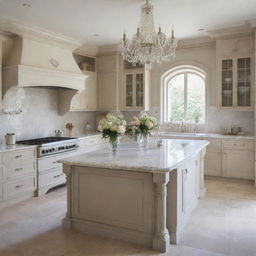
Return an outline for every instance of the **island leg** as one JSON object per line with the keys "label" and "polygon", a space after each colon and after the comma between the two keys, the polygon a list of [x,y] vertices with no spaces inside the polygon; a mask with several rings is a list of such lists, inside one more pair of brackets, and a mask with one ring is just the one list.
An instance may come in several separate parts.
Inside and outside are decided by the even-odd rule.
{"label": "island leg", "polygon": [[70,229],[71,229],[71,219],[70,221],[71,215],[71,177],[72,173],[71,170],[71,166],[63,164],[63,171],[66,175],[67,185],[67,210],[65,218],[63,218],[62,223],[62,228],[67,230]]}
{"label": "island leg", "polygon": [[202,199],[203,199],[206,193],[206,189],[204,179],[205,181],[204,174],[204,163],[205,159],[206,149],[203,149],[200,154],[200,193],[199,198]]}
{"label": "island leg", "polygon": [[167,188],[167,184],[169,181],[169,173],[154,173],[153,176],[153,181],[155,185],[155,213],[154,217],[155,227],[155,232],[153,240],[153,248],[162,252],[166,252],[167,251],[170,244],[170,239],[168,230],[166,224],[166,220],[167,216],[166,212],[166,206]]}

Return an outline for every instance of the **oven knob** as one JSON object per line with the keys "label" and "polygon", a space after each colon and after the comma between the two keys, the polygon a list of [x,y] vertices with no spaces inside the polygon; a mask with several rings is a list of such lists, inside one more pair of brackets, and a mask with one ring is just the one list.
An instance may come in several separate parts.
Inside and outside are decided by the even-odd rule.
{"label": "oven knob", "polygon": [[52,148],[52,151],[55,151],[55,148]]}
{"label": "oven knob", "polygon": [[52,152],[52,149],[47,150],[50,152]]}
{"label": "oven knob", "polygon": [[48,150],[45,150],[45,153],[48,153]]}
{"label": "oven knob", "polygon": [[45,150],[42,150],[42,154],[45,154]]}

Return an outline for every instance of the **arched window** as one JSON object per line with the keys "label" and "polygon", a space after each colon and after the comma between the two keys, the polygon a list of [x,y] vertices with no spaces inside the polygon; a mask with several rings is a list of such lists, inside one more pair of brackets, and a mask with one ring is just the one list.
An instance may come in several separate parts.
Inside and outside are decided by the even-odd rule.
{"label": "arched window", "polygon": [[192,66],[182,66],[174,69],[164,74],[166,75],[163,79],[164,86],[163,97],[164,101],[162,109],[163,114],[163,118],[162,118],[164,122],[174,122],[199,123],[203,124],[206,120],[206,74],[202,70]]}

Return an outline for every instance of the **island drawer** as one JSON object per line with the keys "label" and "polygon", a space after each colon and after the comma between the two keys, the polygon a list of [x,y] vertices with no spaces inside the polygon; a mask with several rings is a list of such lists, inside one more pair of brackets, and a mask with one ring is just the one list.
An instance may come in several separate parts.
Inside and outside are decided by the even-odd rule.
{"label": "island drawer", "polygon": [[49,185],[56,184],[61,184],[66,182],[66,178],[64,172],[63,174],[62,168],[57,168],[48,172],[40,174],[38,180],[40,189],[41,188]]}
{"label": "island drawer", "polygon": [[36,161],[28,160],[30,161],[21,161],[20,163],[16,163],[13,165],[9,166],[5,166],[3,169],[3,178],[6,179],[10,178],[14,178],[18,176],[25,175],[29,173],[36,173]]}
{"label": "island drawer", "polygon": [[228,140],[223,140],[222,144],[224,149],[228,149],[241,150],[254,150],[254,141],[250,140],[241,140],[232,139]]}
{"label": "island drawer", "polygon": [[18,196],[20,196],[22,193],[31,192],[35,191],[36,187],[36,176],[34,175],[32,176],[28,176],[21,179],[17,179],[13,181],[9,182],[6,182],[3,186],[3,199],[6,199]]}
{"label": "island drawer", "polygon": [[36,149],[25,149],[23,150],[16,150],[8,152],[5,152],[3,155],[3,165],[6,166],[17,166],[22,161],[26,161],[32,159],[36,157]]}

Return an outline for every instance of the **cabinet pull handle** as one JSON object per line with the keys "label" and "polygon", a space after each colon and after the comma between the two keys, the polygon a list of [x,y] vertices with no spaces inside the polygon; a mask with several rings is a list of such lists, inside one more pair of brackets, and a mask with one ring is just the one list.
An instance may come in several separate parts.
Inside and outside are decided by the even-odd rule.
{"label": "cabinet pull handle", "polygon": [[16,155],[15,158],[19,158],[23,156],[24,155]]}
{"label": "cabinet pull handle", "polygon": [[183,170],[185,171],[185,182],[187,180],[188,172],[188,170],[187,169]]}
{"label": "cabinet pull handle", "polygon": [[22,171],[24,169],[22,168],[16,168],[15,171]]}
{"label": "cabinet pull handle", "polygon": [[56,161],[51,162],[54,164],[58,164],[58,162]]}
{"label": "cabinet pull handle", "polygon": [[24,186],[23,184],[21,185],[16,185],[16,188],[20,188]]}
{"label": "cabinet pull handle", "polygon": [[63,175],[64,174],[58,174],[60,175],[56,175],[52,178],[57,178]]}

